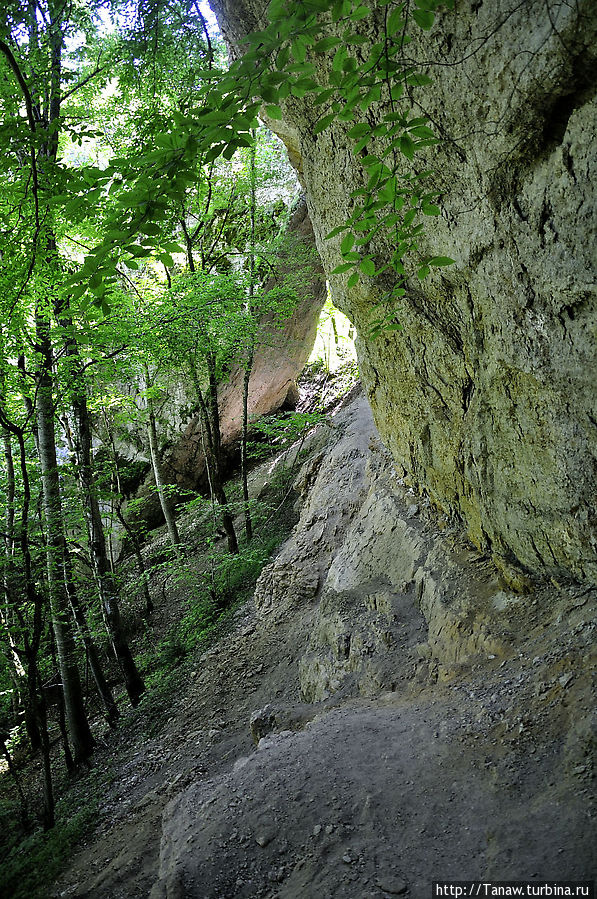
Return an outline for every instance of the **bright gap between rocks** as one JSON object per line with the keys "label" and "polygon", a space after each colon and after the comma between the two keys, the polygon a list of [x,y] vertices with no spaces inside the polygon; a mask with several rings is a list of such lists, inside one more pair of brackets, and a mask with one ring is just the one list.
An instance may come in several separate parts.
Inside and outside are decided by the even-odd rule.
{"label": "bright gap between rocks", "polygon": [[334,372],[350,362],[357,363],[357,358],[354,340],[356,336],[356,330],[346,315],[336,308],[328,295],[319,319],[316,338],[308,363],[308,365],[320,361],[328,372]]}

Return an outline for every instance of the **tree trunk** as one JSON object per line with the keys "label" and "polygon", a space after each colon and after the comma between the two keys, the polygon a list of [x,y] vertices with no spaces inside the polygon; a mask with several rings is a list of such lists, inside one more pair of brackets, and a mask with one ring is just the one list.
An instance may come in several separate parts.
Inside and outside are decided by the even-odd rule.
{"label": "tree trunk", "polygon": [[221,475],[220,453],[219,414],[217,410],[217,385],[215,386],[216,394],[215,405],[212,398],[209,411],[199,384],[196,371],[192,368],[192,376],[199,404],[201,418],[205,436],[206,464],[208,471],[210,488],[220,508],[223,524],[227,537],[229,551],[234,554],[238,553],[238,543],[233,518],[230,511]]}
{"label": "tree trunk", "polygon": [[63,528],[62,507],[56,454],[54,413],[52,385],[52,349],[49,332],[49,325],[38,310],[36,320],[37,349],[41,357],[40,367],[37,375],[36,410],[44,510],[47,535],[46,548],[51,614],[60,671],[63,686],[68,729],[76,765],[86,760],[93,750],[94,742],[85,711],[79,674],[76,663],[75,646],[71,622],[69,603],[63,576],[63,568],[66,550]]}
{"label": "tree trunk", "polygon": [[139,541],[133,529],[122,512],[120,505],[116,504],[116,514],[122,526],[125,530],[131,542],[136,560],[138,572],[141,580],[145,604],[144,617],[148,618],[154,610],[154,605],[149,590],[149,580],[146,568],[144,562]]}
{"label": "tree trunk", "polygon": [[[182,546],[172,507],[166,492],[166,485],[162,474],[160,461],[156,419],[151,398],[147,396],[148,422],[148,435],[150,454],[156,487],[171,543],[178,557],[183,558]],[[149,374],[146,369],[146,385],[149,389]]]}
{"label": "tree trunk", "polygon": [[248,485],[248,461],[247,454],[248,432],[248,406],[250,378],[254,360],[255,344],[253,329],[255,281],[255,220],[256,198],[256,168],[255,164],[256,146],[256,130],[252,129],[252,141],[250,157],[250,230],[249,265],[249,296],[246,309],[249,320],[249,339],[250,343],[243,375],[242,418],[241,459],[241,473],[246,537],[249,542],[252,538],[253,532]]}
{"label": "tree trunk", "polygon": [[145,603],[145,617],[149,617],[155,608],[149,592],[149,580],[141,550],[141,545],[134,528],[130,525],[122,511],[122,486],[117,452],[110,423],[104,409],[103,413],[104,421],[111,447],[113,469],[116,481],[116,489],[120,498],[115,504],[116,514],[118,519],[125,530],[131,542],[136,559],[137,565],[143,588]]}
{"label": "tree trunk", "polygon": [[76,446],[78,461],[78,474],[85,502],[85,508],[90,537],[91,554],[107,628],[115,655],[123,676],[126,690],[132,705],[136,706],[145,690],[145,686],[136,666],[124,633],[119,607],[117,590],[107,556],[105,536],[100,508],[95,489],[91,457],[91,432],[86,397],[79,392],[72,402],[75,420]]}
{"label": "tree trunk", "polygon": [[65,582],[72,613],[85,649],[88,662],[100,698],[105,708],[108,723],[111,727],[121,715],[114,698],[110,687],[105,676],[98,652],[96,644],[89,629],[89,626],[75,588],[69,559],[65,558]]}
{"label": "tree trunk", "polygon": [[[36,723],[40,736],[42,758],[43,780],[43,822],[44,830],[49,830],[55,824],[55,808],[51,769],[50,746],[47,725],[47,709],[41,681],[35,660],[31,663],[31,670],[28,670],[28,680],[33,686],[35,700],[33,705]],[[67,766],[70,770],[68,763],[68,756],[66,756]]]}
{"label": "tree trunk", "polygon": [[[92,563],[102,606],[106,627],[116,659],[120,668],[131,704],[136,706],[146,687],[137,669],[123,630],[118,600],[118,593],[107,554],[104,527],[95,487],[92,460],[92,439],[87,400],[80,370],[76,375],[71,403],[73,411],[75,436],[74,447],[77,462],[76,475],[81,490],[89,537]],[[108,720],[111,724],[119,717],[119,713],[103,677],[97,678],[97,655],[94,648],[89,660],[95,680],[108,712]],[[72,331],[72,320],[57,299],[54,304],[55,317],[68,333]],[[68,336],[65,341],[67,355],[81,363],[78,345]],[[87,638],[92,638],[87,628]]]}
{"label": "tree trunk", "polygon": [[24,831],[27,832],[29,825],[29,816],[26,798],[23,791],[18,772],[14,766],[10,754],[6,741],[6,734],[0,734],[0,745],[7,764],[8,769],[14,781],[19,798],[21,822]]}
{"label": "tree trunk", "polygon": [[241,447],[241,468],[243,499],[245,522],[245,530],[247,541],[251,540],[253,536],[253,529],[250,505],[250,499],[248,487],[248,459],[247,455],[248,435],[248,409],[249,387],[253,358],[253,352],[252,350],[243,373],[243,413]]}

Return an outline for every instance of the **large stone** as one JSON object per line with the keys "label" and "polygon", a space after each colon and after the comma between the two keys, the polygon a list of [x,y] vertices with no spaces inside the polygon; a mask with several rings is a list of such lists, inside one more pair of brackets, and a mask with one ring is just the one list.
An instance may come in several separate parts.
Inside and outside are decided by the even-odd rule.
{"label": "large stone", "polygon": [[[260,617],[287,619],[299,608],[310,621],[310,643],[298,662],[303,700],[311,703],[358,693],[367,697],[404,688],[404,682],[429,670],[447,672],[478,659],[505,655],[511,640],[510,615],[521,598],[506,589],[495,570],[454,533],[449,540],[430,515],[413,502],[414,494],[398,477],[390,455],[380,441],[366,397],[357,394],[332,417],[332,427],[313,437],[294,487],[304,496],[299,521],[272,563],[263,570],[256,586],[255,598]],[[258,717],[255,734],[269,731],[273,726],[262,709]]]}
{"label": "large stone", "polygon": [[[457,264],[410,285],[398,314],[403,330],[368,339],[373,304],[389,286],[363,277],[359,286],[348,291],[345,275],[329,275],[335,301],[357,325],[360,368],[381,436],[414,485],[444,511],[463,521],[472,540],[488,552],[517,585],[519,569],[559,577],[594,580],[597,573],[597,547],[595,491],[597,451],[595,281],[597,242],[596,187],[597,164],[595,85],[597,9],[593,1],[495,0],[470,4],[440,16],[431,34],[418,37],[411,53],[426,61],[434,85],[418,91],[419,112],[428,114],[445,140],[420,161],[420,168],[435,167],[435,184],[442,192],[442,215],[428,227],[421,251],[453,257]],[[326,241],[325,235],[347,218],[352,209],[351,191],[363,184],[363,173],[341,123],[316,136],[312,129],[321,112],[307,98],[284,101],[284,122],[278,128],[302,177],[319,250],[328,274],[341,262],[339,239]],[[265,0],[214,0],[213,5],[228,42],[237,47],[246,31],[264,23]],[[374,40],[379,39],[381,12],[361,25]],[[391,245],[380,237],[372,249],[381,264],[388,258]],[[388,109],[382,104],[370,114],[379,120]],[[324,69],[331,61],[323,57],[316,62]]]}

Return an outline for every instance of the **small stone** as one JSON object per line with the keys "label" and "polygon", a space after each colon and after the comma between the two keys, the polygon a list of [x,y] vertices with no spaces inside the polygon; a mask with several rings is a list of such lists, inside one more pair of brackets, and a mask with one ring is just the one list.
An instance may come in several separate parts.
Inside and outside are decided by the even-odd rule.
{"label": "small stone", "polygon": [[347,853],[348,854],[343,855],[342,860],[345,863],[349,865],[353,863],[353,859],[352,856]]}
{"label": "small stone", "polygon": [[321,825],[316,825],[313,829],[313,836],[318,836],[321,832],[322,828]]}
{"label": "small stone", "polygon": [[379,888],[385,892],[394,895],[401,895],[407,891],[407,885],[405,881],[398,877],[390,874],[389,875],[381,876],[376,881]]}
{"label": "small stone", "polygon": [[572,679],[573,675],[570,673],[566,673],[568,674],[562,675],[559,679],[559,684],[564,688],[569,684]]}
{"label": "small stone", "polygon": [[253,740],[257,744],[259,740],[273,731],[276,723],[275,713],[268,704],[264,708],[253,711],[250,717],[250,727]]}
{"label": "small stone", "polygon": [[273,833],[262,833],[257,835],[255,839],[257,844],[262,848],[264,848],[272,842],[273,837]]}
{"label": "small stone", "polygon": [[334,830],[334,826],[332,825],[327,825],[325,828],[325,833],[328,835],[332,834]]}

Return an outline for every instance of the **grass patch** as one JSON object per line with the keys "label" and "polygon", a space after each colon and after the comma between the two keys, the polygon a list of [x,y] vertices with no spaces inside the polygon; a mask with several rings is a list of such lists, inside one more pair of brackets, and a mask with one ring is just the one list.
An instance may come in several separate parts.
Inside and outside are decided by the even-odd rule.
{"label": "grass patch", "polygon": [[[50,832],[38,831],[20,841],[2,861],[0,868],[0,895],[17,899],[46,899],[48,884],[55,880],[65,868],[75,848],[85,835],[90,832],[98,816],[99,800],[94,797],[87,801],[84,807],[74,812],[74,801],[66,801],[58,802],[56,807],[57,823]],[[77,797],[76,804],[80,805],[81,797]]]}
{"label": "grass patch", "polygon": [[203,583],[199,587],[195,576],[195,585],[185,614],[170,630],[155,649],[147,653],[138,660],[149,687],[164,689],[169,679],[169,674],[189,655],[205,651],[215,638],[220,635],[221,627],[237,606],[251,595],[261,571],[283,538],[283,534],[253,541],[248,545],[242,546],[237,556],[226,552],[212,555],[209,561],[208,570],[202,577]]}

